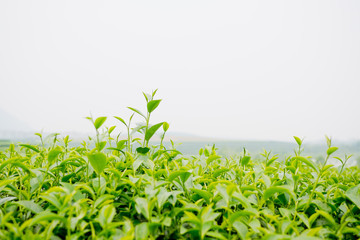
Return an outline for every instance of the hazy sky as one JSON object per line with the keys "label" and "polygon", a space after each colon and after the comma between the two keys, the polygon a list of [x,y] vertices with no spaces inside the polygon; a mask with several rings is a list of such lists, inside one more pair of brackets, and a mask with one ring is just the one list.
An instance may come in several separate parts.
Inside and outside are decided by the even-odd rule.
{"label": "hazy sky", "polygon": [[128,117],[131,112],[125,108],[130,106],[145,110],[145,103],[142,93],[158,88],[158,97],[164,100],[154,113],[152,122],[169,121],[171,131],[190,133],[195,135],[233,139],[291,140],[294,134],[310,140],[322,139],[325,133],[339,140],[360,139],[360,1],[208,1],[63,1],[29,1],[1,0],[0,5],[0,108],[27,123],[37,131],[92,131],[91,126],[85,118],[91,111],[94,116],[106,115]]}

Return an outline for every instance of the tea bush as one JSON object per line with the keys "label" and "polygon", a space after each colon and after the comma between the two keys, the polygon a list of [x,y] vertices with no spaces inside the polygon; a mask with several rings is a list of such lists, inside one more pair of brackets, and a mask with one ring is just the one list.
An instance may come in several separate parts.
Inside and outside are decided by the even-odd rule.
{"label": "tea bush", "polygon": [[[170,125],[165,122],[150,125],[150,116],[162,101],[154,99],[156,91],[145,95],[147,110],[145,114],[134,108],[129,108],[134,113],[128,121],[115,117],[127,130],[126,139],[115,138],[111,135],[116,126],[105,128],[106,117],[88,118],[94,126],[96,136],[76,147],[69,147],[70,140],[68,136],[61,138],[55,133],[51,142],[44,142],[42,134],[37,134],[41,142],[37,145],[23,144],[13,145],[0,153],[0,239],[202,239],[360,239],[360,172],[358,167],[346,167],[349,156],[343,158],[335,157],[341,164],[338,168],[327,163],[337,150],[328,138],[324,164],[319,165],[310,157],[302,155],[302,139],[294,137],[298,146],[293,155],[284,159],[265,151],[260,159],[252,159],[250,154],[245,150],[237,156],[225,157],[218,155],[215,146],[202,148],[196,156],[183,156],[173,144],[168,148],[163,145],[163,139]],[[135,127],[130,124],[135,114],[144,119],[144,123]],[[161,132],[161,142],[152,146],[149,141],[157,132]]]}

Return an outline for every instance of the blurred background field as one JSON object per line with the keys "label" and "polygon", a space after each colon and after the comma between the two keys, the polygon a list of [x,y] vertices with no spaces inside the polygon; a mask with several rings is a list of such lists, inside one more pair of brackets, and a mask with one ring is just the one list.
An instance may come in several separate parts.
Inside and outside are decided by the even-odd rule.
{"label": "blurred background field", "polygon": [[[236,157],[243,153],[244,148],[251,154],[253,158],[262,158],[261,154],[265,151],[280,155],[279,156],[279,160],[283,160],[290,155],[294,155],[294,149],[298,148],[295,141],[292,137],[287,141],[260,141],[232,140],[232,141],[221,139],[200,137],[182,133],[173,133],[169,132],[165,139],[164,144],[168,149],[172,147],[170,140],[173,141],[175,148],[184,155],[189,156],[198,154],[200,149],[206,147],[211,148],[214,144],[218,152],[217,153],[225,157]],[[345,154],[349,155],[353,155],[348,162],[348,166],[356,165],[360,166],[360,141],[338,141],[333,138],[333,145],[339,148],[339,149],[334,156],[337,156],[343,158]],[[22,136],[20,131],[13,135],[13,137],[7,134],[7,138],[0,139],[0,150],[3,151],[12,143],[16,144],[19,143],[40,144],[39,137],[29,132],[24,132]],[[303,146],[304,148],[303,155],[312,157],[317,161],[322,162],[326,154],[326,149],[327,149],[325,137],[323,141],[315,142],[306,142],[306,137]],[[79,146],[82,141],[88,141],[89,137],[94,137],[94,134],[90,133],[88,135],[72,132],[60,134],[57,139],[61,143],[63,137],[67,135],[72,139],[70,146]],[[42,133],[46,142],[51,142],[54,136],[52,133]],[[155,136],[152,144],[158,144],[160,139]],[[338,165],[338,161],[333,158],[330,162],[331,164]],[[119,139],[125,139],[125,135],[121,135]],[[116,138],[115,134],[112,138]]]}

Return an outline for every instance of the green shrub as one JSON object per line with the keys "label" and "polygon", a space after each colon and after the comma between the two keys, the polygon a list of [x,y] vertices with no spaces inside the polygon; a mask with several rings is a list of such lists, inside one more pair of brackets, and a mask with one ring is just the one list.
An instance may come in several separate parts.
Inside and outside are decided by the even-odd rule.
{"label": "green shrub", "polygon": [[[38,145],[21,144],[17,146],[12,145],[0,154],[0,239],[209,239],[358,239],[360,235],[360,172],[358,167],[346,167],[348,156],[337,158],[341,163],[340,167],[326,164],[338,149],[331,144],[331,139],[327,138],[328,147],[323,164],[317,164],[312,157],[302,156],[302,139],[294,137],[298,146],[293,155],[283,160],[265,151],[260,159],[253,159],[246,150],[238,156],[224,157],[217,154],[215,146],[202,148],[197,156],[187,157],[177,151],[174,144],[168,149],[163,144],[164,135],[170,126],[165,122],[150,125],[150,116],[160,103],[155,97],[156,91],[151,94],[144,94],[148,108],[145,114],[134,108],[128,108],[143,118],[145,123],[134,128],[131,125],[132,115],[128,122],[119,117],[114,117],[127,128],[127,139],[112,138],[111,134],[115,127],[105,128],[107,117],[88,118],[94,125],[96,137],[76,147],[69,147],[70,137],[60,138],[56,133],[50,144],[43,142],[42,134],[37,134],[42,142]],[[151,146],[150,139],[158,132],[162,132],[160,144]],[[133,133],[140,133],[143,138],[137,138]]]}

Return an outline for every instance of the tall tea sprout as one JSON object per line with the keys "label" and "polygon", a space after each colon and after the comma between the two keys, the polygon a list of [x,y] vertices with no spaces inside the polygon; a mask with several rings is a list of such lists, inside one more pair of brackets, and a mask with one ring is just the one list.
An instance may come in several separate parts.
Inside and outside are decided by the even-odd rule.
{"label": "tall tea sprout", "polygon": [[338,150],[338,148],[336,147],[332,147],[332,139],[327,136],[325,136],[326,138],[328,148],[327,151],[327,155],[324,163],[319,171],[314,185],[313,186],[312,191],[311,191],[307,205],[308,208],[309,206],[315,193],[316,188],[319,182],[319,181],[324,173],[334,165],[327,165],[327,163],[330,157],[334,152]]}
{"label": "tall tea sprout", "polygon": [[163,141],[166,133],[169,128],[169,124],[167,122],[163,122],[163,131],[164,131],[162,135],[161,135],[160,150],[164,147],[163,145]]}
{"label": "tall tea sprout", "polygon": [[130,130],[131,130],[130,128],[132,119],[134,115],[135,114],[132,114],[129,119],[129,121],[130,122],[126,123],[123,118],[116,116],[113,117],[115,118],[124,124],[127,130],[127,152],[131,153],[129,152],[133,151],[131,149],[131,142],[132,140]]}
{"label": "tall tea sprout", "polygon": [[106,141],[104,141],[100,142],[100,136],[99,129],[104,123],[107,119],[107,117],[98,117],[95,121],[91,115],[90,117],[86,117],[86,119],[90,120],[92,123],[95,129],[96,133],[96,148],[100,151],[105,147],[106,143]]}
{"label": "tall tea sprout", "polygon": [[144,138],[143,142],[142,147],[137,149],[138,152],[143,154],[148,152],[149,151],[148,144],[149,146],[149,141],[156,132],[163,124],[164,122],[159,123],[151,126],[149,125],[152,112],[158,107],[161,101],[161,99],[154,99],[154,97],[157,91],[157,88],[156,90],[151,93],[153,94],[149,94],[143,93],[143,94],[146,100],[147,106],[147,114],[143,114],[142,112],[137,109],[131,107],[127,107],[145,119],[145,126],[143,126],[145,129]]}
{"label": "tall tea sprout", "polygon": [[99,192],[100,190],[100,178],[101,174],[105,168],[107,163],[107,159],[105,154],[100,151],[105,147],[107,141],[100,141],[99,130],[99,128],[103,125],[107,118],[108,117],[99,117],[95,120],[94,121],[92,115],[91,117],[87,117],[93,124],[94,127],[96,131],[96,148],[91,151],[87,156],[89,161],[91,165],[94,169],[98,176],[99,186]]}
{"label": "tall tea sprout", "polygon": [[345,156],[343,160],[342,159],[338,157],[333,157],[336,159],[340,161],[342,165],[341,164],[341,168],[339,174],[340,175],[341,175],[346,164],[349,159],[353,156],[352,154],[350,155],[345,154]]}

